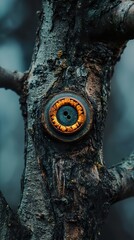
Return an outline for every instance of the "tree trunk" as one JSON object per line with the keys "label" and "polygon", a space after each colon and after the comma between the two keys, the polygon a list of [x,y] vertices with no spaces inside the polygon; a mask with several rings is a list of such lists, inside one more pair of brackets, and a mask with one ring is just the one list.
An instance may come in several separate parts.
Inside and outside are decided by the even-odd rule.
{"label": "tree trunk", "polygon": [[[9,225],[14,231],[7,231],[6,239],[3,234],[1,239],[62,240],[75,240],[98,239],[100,234],[100,230],[109,211],[110,206],[116,199],[120,200],[118,193],[119,181],[128,166],[124,166],[120,176],[119,171],[106,169],[103,159],[103,138],[104,128],[107,112],[107,105],[110,92],[110,81],[115,63],[119,58],[125,46],[126,36],[122,34],[121,40],[114,29],[114,23],[111,27],[111,33],[108,29],[108,25],[104,26],[104,16],[116,9],[119,4],[118,0],[111,2],[107,0],[100,3],[94,0],[87,2],[75,0],[65,1],[51,0],[43,0],[43,9],[40,15],[40,24],[37,34],[36,45],[34,51],[31,67],[26,81],[23,80],[23,88],[21,94],[20,101],[25,123],[25,158],[26,162],[23,180],[23,193],[21,202],[16,219],[17,225]],[[75,117],[78,119],[74,122]]]}

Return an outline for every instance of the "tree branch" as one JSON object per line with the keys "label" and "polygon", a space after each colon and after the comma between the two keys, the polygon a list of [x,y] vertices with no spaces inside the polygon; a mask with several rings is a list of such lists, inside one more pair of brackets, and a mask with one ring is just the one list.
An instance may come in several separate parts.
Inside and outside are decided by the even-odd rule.
{"label": "tree branch", "polygon": [[18,240],[31,239],[31,232],[29,229],[22,225],[19,219],[17,214],[13,212],[12,211],[8,205],[1,192],[0,193],[0,239],[13,239]]}
{"label": "tree branch", "polygon": [[107,38],[109,36],[113,38],[117,37],[118,38],[123,39],[123,38],[127,40],[134,38],[134,2],[132,1],[122,1],[118,6],[113,8],[113,10],[110,9],[102,18],[101,23],[101,27],[103,34],[105,30],[106,34]]}
{"label": "tree branch", "polygon": [[8,231],[8,223],[10,216],[8,204],[6,202],[1,192],[0,193],[0,239],[6,239],[6,235]]}
{"label": "tree branch", "polygon": [[114,203],[118,201],[122,200],[126,198],[134,196],[134,151],[127,160],[128,161],[125,161],[116,165],[109,169],[110,176],[112,177],[113,194],[112,203]]}
{"label": "tree branch", "polygon": [[103,40],[109,40],[118,39],[122,41],[125,40],[133,39],[134,37],[134,1],[128,0],[116,1],[105,0],[101,1],[98,1],[98,4],[94,5],[94,11],[90,11],[91,7],[89,5],[86,9],[85,5],[81,5],[81,11],[83,11],[83,15],[81,14],[83,17],[83,28],[87,35],[88,39]]}
{"label": "tree branch", "polygon": [[13,90],[15,92],[19,95],[21,95],[22,91],[22,85],[24,80],[27,75],[27,72],[23,73],[17,72],[12,72],[1,67],[0,68],[0,88],[3,88]]}

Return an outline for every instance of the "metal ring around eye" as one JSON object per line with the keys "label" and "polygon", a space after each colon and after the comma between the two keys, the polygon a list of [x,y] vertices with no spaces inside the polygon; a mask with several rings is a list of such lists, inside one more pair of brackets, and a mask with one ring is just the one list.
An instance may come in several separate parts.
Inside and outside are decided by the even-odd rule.
{"label": "metal ring around eye", "polygon": [[88,102],[82,97],[74,93],[70,92],[64,92],[59,94],[58,94],[53,97],[48,102],[44,108],[44,113],[42,118],[42,122],[45,128],[50,135],[64,142],[70,142],[75,141],[81,138],[82,137],[90,130],[92,121],[92,107],[90,102]]}

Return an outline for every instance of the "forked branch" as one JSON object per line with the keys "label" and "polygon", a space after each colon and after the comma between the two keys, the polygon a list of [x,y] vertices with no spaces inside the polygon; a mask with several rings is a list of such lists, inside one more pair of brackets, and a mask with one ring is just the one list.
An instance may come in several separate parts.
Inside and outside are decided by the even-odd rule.
{"label": "forked branch", "polygon": [[111,40],[116,39],[125,40],[129,40],[134,38],[134,1],[129,0],[115,1],[105,0],[100,2],[94,6],[94,12],[90,11],[90,7],[89,6],[89,11],[85,10],[83,17],[83,21],[89,38],[102,39],[102,40],[109,39]]}
{"label": "forked branch", "polygon": [[103,16],[102,19],[101,23],[102,29],[103,32],[106,31],[108,36],[109,34],[112,38],[116,37],[120,39],[124,39],[123,38],[127,40],[134,38],[134,1],[122,1],[119,5],[115,7]]}
{"label": "forked branch", "polygon": [[126,198],[134,196],[134,151],[127,160],[123,162],[118,164],[110,169],[109,170],[110,175],[112,176],[113,181],[112,183],[114,195],[113,198],[112,203],[114,203],[118,201],[122,200]]}
{"label": "forked branch", "polygon": [[21,95],[22,91],[22,87],[23,81],[25,78],[27,74],[27,72],[23,73],[15,71],[16,72],[12,72],[1,67],[0,68],[0,88],[3,88],[13,90],[15,92],[19,95]]}

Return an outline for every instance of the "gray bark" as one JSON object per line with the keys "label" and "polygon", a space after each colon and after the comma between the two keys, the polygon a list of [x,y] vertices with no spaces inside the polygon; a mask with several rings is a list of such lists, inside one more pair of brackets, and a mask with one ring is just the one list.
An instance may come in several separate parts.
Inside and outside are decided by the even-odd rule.
{"label": "gray bark", "polygon": [[129,156],[128,160],[127,158],[124,162],[118,164],[110,169],[109,168],[110,175],[114,176],[113,177],[113,181],[112,186],[113,184],[114,190],[113,203],[124,199],[129,197],[133,197],[134,195],[134,153],[133,153]]}
{"label": "gray bark", "polygon": [[6,202],[0,191],[0,239],[3,240],[7,239],[14,240],[21,240],[25,239],[26,240],[30,239],[31,234],[27,227],[21,225],[21,224],[17,215],[18,214],[13,213],[12,211]]}
{"label": "gray bark", "polygon": [[[23,192],[20,206],[16,218],[17,226],[9,233],[2,225],[1,230],[1,234],[6,231],[8,235],[6,238],[2,234],[3,239],[21,239],[68,240],[75,240],[98,239],[103,222],[109,211],[110,205],[120,199],[128,197],[133,194],[133,166],[131,171],[128,171],[129,166],[133,165],[132,161],[108,170],[103,161],[103,136],[106,116],[107,114],[107,105],[110,92],[110,81],[115,63],[119,60],[121,54],[125,46],[126,40],[130,38],[130,34],[118,36],[111,40],[109,34],[104,34],[108,27],[115,33],[116,22],[111,22],[111,16],[114,8],[114,14],[120,3],[119,1],[94,1],[86,2],[74,0],[66,1],[55,1],[43,0],[43,10],[40,14],[40,24],[37,34],[36,43],[29,73],[23,84],[20,94],[21,107],[25,123],[25,171],[23,181]],[[60,93],[66,94],[67,92],[78,95],[84,99],[88,105],[89,109],[92,114],[89,129],[86,135],[71,143],[57,140],[46,128],[46,119],[44,116],[44,112],[49,101]],[[0,214],[0,224],[3,220],[5,226],[7,217],[2,220],[2,216]],[[104,17],[109,14],[109,20],[105,24]],[[124,7],[126,11],[128,17],[129,9]],[[66,139],[72,138],[70,134]],[[9,214],[4,212],[5,216]]]}
{"label": "gray bark", "polygon": [[19,95],[21,95],[22,91],[23,82],[27,77],[27,71],[26,73],[22,73],[15,71],[16,72],[12,72],[1,67],[0,68],[0,88],[3,88],[13,90],[15,92]]}

